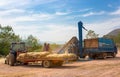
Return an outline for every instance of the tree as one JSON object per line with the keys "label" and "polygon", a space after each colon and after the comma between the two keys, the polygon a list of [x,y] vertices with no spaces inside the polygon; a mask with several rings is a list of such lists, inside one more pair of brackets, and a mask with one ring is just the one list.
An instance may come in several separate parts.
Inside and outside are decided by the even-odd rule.
{"label": "tree", "polygon": [[120,47],[120,32],[116,35],[105,35],[102,37],[107,38],[108,38],[113,40],[117,46],[118,47]]}
{"label": "tree", "polygon": [[42,47],[39,43],[38,39],[31,35],[30,34],[26,40],[26,43],[28,48],[28,52],[29,50],[31,52],[42,48]]}
{"label": "tree", "polygon": [[20,41],[20,39],[18,35],[15,35],[15,34],[11,26],[7,26],[3,27],[0,25],[0,54],[3,55],[7,55],[9,53],[10,45],[12,42],[16,42]]}
{"label": "tree", "polygon": [[120,47],[120,33],[117,34],[119,35],[113,36],[106,37],[112,39],[113,39],[117,46]]}
{"label": "tree", "polygon": [[88,39],[93,38],[98,38],[99,34],[96,34],[93,30],[89,30],[87,34],[86,35],[87,40]]}
{"label": "tree", "polygon": [[55,50],[59,50],[57,49],[61,48],[62,45],[54,43],[49,45],[51,46],[50,47],[51,51]]}

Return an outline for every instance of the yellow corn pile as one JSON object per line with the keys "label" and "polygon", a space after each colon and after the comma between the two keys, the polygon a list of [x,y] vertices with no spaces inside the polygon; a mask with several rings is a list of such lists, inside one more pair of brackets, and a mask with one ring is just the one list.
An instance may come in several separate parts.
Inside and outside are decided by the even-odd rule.
{"label": "yellow corn pile", "polygon": [[19,60],[32,59],[41,59],[45,58],[43,59],[56,60],[66,60],[64,59],[69,60],[74,60],[78,57],[74,54],[70,53],[65,54],[67,53],[63,54],[55,54],[48,52],[26,52],[28,53],[23,53],[18,56],[17,59]]}
{"label": "yellow corn pile", "polygon": [[44,57],[49,54],[51,53],[47,52],[26,52],[28,53],[23,53],[19,55],[17,59],[39,59]]}
{"label": "yellow corn pile", "polygon": [[61,60],[68,59],[68,60],[72,59],[70,60],[74,60],[78,57],[74,54],[70,53],[66,54],[50,54],[46,56],[48,59],[54,59],[58,60],[56,59]]}

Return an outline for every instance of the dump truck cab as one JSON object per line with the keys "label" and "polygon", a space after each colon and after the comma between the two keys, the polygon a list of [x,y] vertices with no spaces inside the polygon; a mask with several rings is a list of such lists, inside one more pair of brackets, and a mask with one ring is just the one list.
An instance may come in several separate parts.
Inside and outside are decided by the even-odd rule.
{"label": "dump truck cab", "polygon": [[12,66],[14,65],[15,62],[16,64],[16,59],[18,55],[22,53],[26,53],[27,52],[25,47],[25,43],[23,42],[18,42],[14,43],[11,43],[11,45],[9,53],[6,58],[5,63],[6,64],[8,64]]}

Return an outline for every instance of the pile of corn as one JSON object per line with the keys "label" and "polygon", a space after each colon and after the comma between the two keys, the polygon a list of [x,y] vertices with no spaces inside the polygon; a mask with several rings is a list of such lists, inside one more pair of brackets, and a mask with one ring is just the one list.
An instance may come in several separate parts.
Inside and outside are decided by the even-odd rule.
{"label": "pile of corn", "polygon": [[53,53],[55,54],[48,52],[26,52],[28,53],[23,53],[18,56],[17,59],[19,60],[32,59],[41,59],[45,58],[43,59],[57,60],[66,60],[64,59],[69,60],[74,60],[78,57],[74,54],[70,53],[65,54],[67,53],[63,54],[57,54]]}
{"label": "pile of corn", "polygon": [[22,59],[39,59],[43,58],[47,55],[51,53],[47,52],[26,52],[28,53],[23,53],[19,55],[17,59],[21,60]]}
{"label": "pile of corn", "polygon": [[70,53],[66,54],[50,54],[46,56],[46,58],[51,59],[52,59],[55,60],[53,59],[58,60],[76,60],[77,58],[78,57],[74,54]]}

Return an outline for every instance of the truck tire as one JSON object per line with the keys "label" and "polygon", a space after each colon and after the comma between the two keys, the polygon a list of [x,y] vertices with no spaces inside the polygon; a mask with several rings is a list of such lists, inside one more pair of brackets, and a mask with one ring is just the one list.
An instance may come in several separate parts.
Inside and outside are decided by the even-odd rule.
{"label": "truck tire", "polygon": [[63,61],[60,61],[56,63],[55,66],[62,66],[63,65]]}
{"label": "truck tire", "polygon": [[91,57],[94,59],[97,59],[97,55],[95,55]]}
{"label": "truck tire", "polygon": [[107,53],[103,53],[102,56],[103,59],[106,59],[107,57]]}
{"label": "truck tire", "polygon": [[5,60],[6,64],[10,65],[9,64],[9,60],[7,59]]}
{"label": "truck tire", "polygon": [[14,54],[9,54],[9,61],[8,61],[10,66],[14,66],[15,62],[15,58]]}
{"label": "truck tire", "polygon": [[4,64],[7,64],[7,61],[5,60]]}
{"label": "truck tire", "polygon": [[9,65],[9,55],[7,55],[5,59],[4,63]]}
{"label": "truck tire", "polygon": [[86,58],[86,55],[84,55],[80,58]]}
{"label": "truck tire", "polygon": [[114,53],[116,52],[112,53],[112,57],[115,58],[116,57],[116,53]]}
{"label": "truck tire", "polygon": [[46,61],[42,61],[42,66],[46,68],[50,68],[52,66],[52,62],[48,60],[44,60]]}
{"label": "truck tire", "polygon": [[23,63],[23,65],[28,65],[28,63]]}
{"label": "truck tire", "polygon": [[63,65],[63,61],[59,62],[58,66],[62,66]]}
{"label": "truck tire", "polygon": [[93,54],[90,54],[88,55],[90,59],[94,59],[93,56]]}

